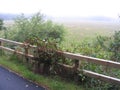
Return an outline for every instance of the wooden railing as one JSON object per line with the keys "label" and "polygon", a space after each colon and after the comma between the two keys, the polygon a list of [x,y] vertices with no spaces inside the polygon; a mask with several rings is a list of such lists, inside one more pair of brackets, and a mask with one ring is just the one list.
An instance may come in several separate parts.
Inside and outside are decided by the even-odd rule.
{"label": "wooden railing", "polygon": [[[119,62],[115,62],[110,60],[106,60],[97,58],[90,57],[78,54],[75,54],[67,52],[62,52],[58,51],[59,53],[63,53],[61,54],[63,55],[67,58],[69,58],[73,60],[79,60],[79,64],[83,61],[93,63],[104,66],[104,67],[111,68],[115,68],[120,69],[120,64]],[[15,53],[20,54],[18,55],[22,55],[29,58],[34,58],[34,56],[29,54],[28,49],[24,48],[25,50],[25,52],[20,52],[10,48],[6,47],[4,47],[4,43],[8,43],[21,46],[27,46],[28,44],[18,42],[5,39],[1,38],[0,39],[0,49]],[[83,74],[89,77],[97,78],[98,79],[111,83],[115,84],[119,84],[120,86],[120,79],[108,76],[94,72],[82,69]],[[35,48],[35,46],[29,45],[29,47],[34,48]],[[65,65],[66,67],[68,66],[66,65]],[[77,69],[79,69],[78,66]]]}

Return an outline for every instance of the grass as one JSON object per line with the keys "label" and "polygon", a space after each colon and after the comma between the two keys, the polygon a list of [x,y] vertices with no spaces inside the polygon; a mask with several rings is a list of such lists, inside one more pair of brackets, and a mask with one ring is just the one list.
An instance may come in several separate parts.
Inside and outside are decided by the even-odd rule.
{"label": "grass", "polygon": [[29,67],[27,67],[22,63],[20,61],[16,60],[17,58],[12,57],[12,58],[5,56],[0,56],[0,65],[1,65],[8,68],[17,73],[21,75],[27,79],[31,80],[41,85],[46,86],[51,90],[83,90],[85,89],[81,86],[76,85],[72,82],[67,82],[63,80],[59,79],[61,78],[55,77],[47,77],[40,75],[34,73],[27,68]]}

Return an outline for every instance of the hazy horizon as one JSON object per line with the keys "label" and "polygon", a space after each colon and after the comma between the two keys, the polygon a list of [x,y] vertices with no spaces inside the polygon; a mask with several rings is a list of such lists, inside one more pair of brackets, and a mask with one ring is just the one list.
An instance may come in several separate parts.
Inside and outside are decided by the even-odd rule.
{"label": "hazy horizon", "polygon": [[55,17],[87,17],[100,16],[112,18],[118,18],[119,14],[120,10],[119,12],[120,7],[119,3],[120,1],[118,0],[68,0],[70,1],[66,0],[28,0],[1,0],[0,7],[1,5],[0,12],[1,13],[6,13],[19,14],[23,13],[28,14],[32,14],[40,11],[42,13],[48,16]]}

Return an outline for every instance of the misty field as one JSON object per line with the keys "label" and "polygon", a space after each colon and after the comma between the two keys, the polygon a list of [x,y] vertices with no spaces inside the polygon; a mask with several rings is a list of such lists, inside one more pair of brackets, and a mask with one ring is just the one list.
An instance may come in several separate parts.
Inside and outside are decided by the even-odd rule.
{"label": "misty field", "polygon": [[62,22],[65,27],[66,27],[65,40],[62,44],[65,48],[68,48],[73,47],[71,45],[80,43],[86,41],[90,41],[94,39],[96,37],[100,35],[103,36],[110,36],[114,34],[114,32],[119,30],[119,28],[120,28],[118,23],[116,22],[113,23],[109,22],[86,22],[83,21],[79,22]]}

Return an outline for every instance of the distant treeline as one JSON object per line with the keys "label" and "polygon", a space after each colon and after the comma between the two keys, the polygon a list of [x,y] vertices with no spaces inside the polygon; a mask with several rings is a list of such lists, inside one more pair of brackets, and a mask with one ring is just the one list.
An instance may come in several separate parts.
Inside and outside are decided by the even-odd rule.
{"label": "distant treeline", "polygon": [[[57,18],[59,17],[55,17],[44,15],[49,19],[60,21],[81,21],[79,20],[88,21],[114,21],[115,19],[116,18],[112,18],[103,16],[97,16],[83,17],[63,17],[59,18],[61,17]],[[12,20],[18,16],[20,15],[18,14],[4,13],[0,13],[0,19],[8,20]],[[29,14],[25,14],[25,16],[30,17],[28,16],[32,16]]]}

